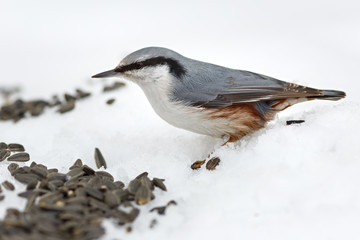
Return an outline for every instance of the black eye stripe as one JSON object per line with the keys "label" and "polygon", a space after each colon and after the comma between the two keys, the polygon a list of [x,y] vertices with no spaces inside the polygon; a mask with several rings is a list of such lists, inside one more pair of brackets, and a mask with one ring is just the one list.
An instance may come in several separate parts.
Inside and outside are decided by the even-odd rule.
{"label": "black eye stripe", "polygon": [[180,78],[186,73],[185,69],[179,64],[179,62],[171,58],[159,57],[154,57],[156,58],[152,58],[142,61],[133,63],[115,68],[115,72],[123,72],[140,69],[146,67],[148,67],[160,65],[167,65],[170,69],[170,73],[171,73]]}

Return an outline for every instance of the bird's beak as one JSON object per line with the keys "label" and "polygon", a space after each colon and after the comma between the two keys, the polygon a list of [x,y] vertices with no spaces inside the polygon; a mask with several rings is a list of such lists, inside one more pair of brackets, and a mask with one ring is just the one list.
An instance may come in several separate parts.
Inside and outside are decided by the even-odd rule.
{"label": "bird's beak", "polygon": [[115,71],[115,69],[114,69],[107,71],[97,74],[91,77],[94,78],[104,78],[113,77],[120,74],[120,73]]}

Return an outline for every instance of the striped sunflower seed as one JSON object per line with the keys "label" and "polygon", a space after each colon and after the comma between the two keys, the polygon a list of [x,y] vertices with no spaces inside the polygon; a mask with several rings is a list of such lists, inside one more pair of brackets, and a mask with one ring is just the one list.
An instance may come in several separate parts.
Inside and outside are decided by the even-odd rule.
{"label": "striped sunflower seed", "polygon": [[22,152],[24,153],[18,153],[14,154],[7,158],[9,159],[6,160],[10,161],[23,162],[29,161],[30,159],[30,155],[28,153]]}
{"label": "striped sunflower seed", "polygon": [[100,168],[103,166],[106,170],[107,166],[107,165],[104,158],[102,154],[98,148],[95,148],[95,152],[94,156],[97,168],[99,169]]}

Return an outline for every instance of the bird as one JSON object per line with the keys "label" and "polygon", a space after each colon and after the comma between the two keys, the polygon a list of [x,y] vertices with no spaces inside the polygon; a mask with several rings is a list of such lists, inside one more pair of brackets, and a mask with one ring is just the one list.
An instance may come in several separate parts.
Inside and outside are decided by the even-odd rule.
{"label": "bird", "polygon": [[265,127],[268,122],[274,119],[276,114],[295,104],[315,99],[326,100],[339,100],[346,96],[345,92],[334,90],[322,90],[308,87],[280,80],[264,75],[249,71],[232,69],[217,65],[188,58],[172,50],[161,47],[146,47],[131,53],[121,60],[115,68],[92,76],[92,78],[104,78],[113,77],[124,78],[138,84],[143,91],[154,110],[160,117],[173,126],[201,134],[225,139],[226,143],[238,141],[243,137]]}

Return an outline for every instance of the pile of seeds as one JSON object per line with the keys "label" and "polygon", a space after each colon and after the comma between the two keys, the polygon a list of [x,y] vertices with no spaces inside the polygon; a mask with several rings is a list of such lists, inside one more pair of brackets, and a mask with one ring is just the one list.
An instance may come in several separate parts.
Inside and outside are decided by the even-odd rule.
{"label": "pile of seeds", "polygon": [[[24,147],[20,144],[13,143],[9,144],[3,143],[5,142],[0,142],[0,162],[5,160],[7,158],[8,161],[14,161],[21,162],[25,162],[30,160],[30,157],[28,153],[24,152],[25,151]],[[18,152],[20,153],[16,153],[11,155],[11,152]]]}
{"label": "pile of seeds", "polygon": [[[43,165],[32,162],[30,166],[19,167],[17,163],[11,163],[8,167],[9,172],[18,181],[26,185],[26,191],[19,194],[19,196],[28,199],[24,211],[11,208],[7,210],[5,218],[0,223],[0,239],[96,239],[103,235],[105,230],[101,226],[102,218],[110,218],[115,220],[118,224],[127,227],[127,231],[131,230],[130,224],[136,219],[140,211],[134,204],[143,205],[155,198],[153,191],[156,186],[165,191],[164,179],[155,178],[149,179],[147,171],[141,174],[131,181],[126,188],[123,182],[114,180],[113,176],[105,171],[96,171],[83,163],[79,158],[69,169],[67,173],[59,173],[57,169],[49,169]],[[100,151],[96,148],[95,153],[96,163],[102,166],[107,165]],[[173,200],[166,206],[152,209],[160,214],[164,213],[167,206],[177,204]],[[2,184],[6,189],[14,189],[14,185],[7,181]],[[155,226],[156,219],[151,222],[150,227]]]}
{"label": "pile of seeds", "polygon": [[[6,104],[0,108],[0,120],[12,120],[16,122],[26,117],[26,115],[37,116],[42,114],[46,108],[58,107],[57,112],[62,114],[74,110],[76,101],[91,96],[91,92],[86,92],[80,89],[76,89],[74,94],[65,93],[63,97],[63,101],[60,100],[58,96],[54,96],[50,101],[46,100],[38,100],[26,101],[19,99],[11,103]],[[125,83],[121,82],[115,82],[111,85],[105,86],[104,85],[103,92],[107,92],[115,90],[125,86]],[[115,100],[106,102],[111,105]],[[9,96],[6,95],[6,103],[8,100]]]}

